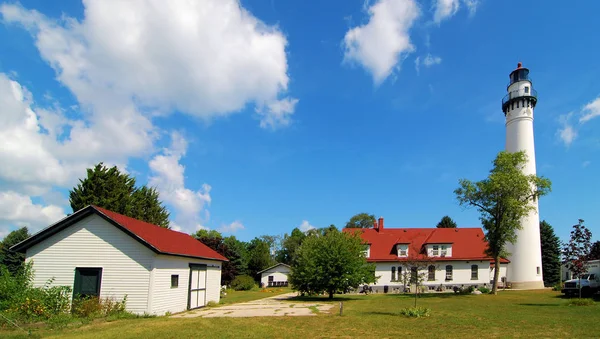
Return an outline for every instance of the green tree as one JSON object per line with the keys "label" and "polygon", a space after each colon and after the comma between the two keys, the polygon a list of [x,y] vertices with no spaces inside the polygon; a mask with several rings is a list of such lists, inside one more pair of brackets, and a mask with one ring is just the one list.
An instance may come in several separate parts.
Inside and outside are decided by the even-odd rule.
{"label": "green tree", "polygon": [[260,237],[252,239],[248,245],[248,272],[254,279],[258,279],[257,273],[273,265],[274,265],[274,260],[271,254],[271,248],[269,243]]}
{"label": "green tree", "polygon": [[330,232],[323,236],[315,236],[307,237],[297,251],[296,263],[292,268],[289,278],[292,287],[303,294],[328,293],[331,300],[335,293],[347,290],[349,288],[358,288],[362,284],[375,282],[375,266],[367,263],[364,251],[366,246],[358,234],[350,234],[346,232]]}
{"label": "green tree", "polygon": [[5,266],[14,277],[19,274],[24,264],[25,257],[25,253],[15,252],[9,248],[22,241],[23,241],[31,236],[28,231],[27,227],[23,227],[9,233],[0,243],[0,266]]}
{"label": "green tree", "polygon": [[306,237],[307,235],[298,228],[294,228],[289,236],[286,232],[281,242],[281,248],[277,255],[277,261],[288,265],[292,265],[295,259],[295,255],[296,251],[300,246]]}
{"label": "green tree", "polygon": [[573,226],[573,229],[570,234],[570,239],[568,243],[564,245],[563,252],[566,268],[579,278],[578,286],[579,290],[579,298],[581,298],[582,291],[581,288],[581,276],[587,272],[587,265],[591,247],[591,241],[592,233],[583,224],[584,220],[579,218],[579,223]]}
{"label": "green tree", "polygon": [[444,216],[437,225],[436,227],[439,228],[457,228],[457,224],[453,221],[453,219],[448,216]]}
{"label": "green tree", "polygon": [[375,216],[372,214],[364,213],[360,213],[351,217],[350,219],[346,224],[345,228],[371,228],[373,227],[376,220]]}
{"label": "green tree", "polygon": [[234,236],[232,235],[224,238],[224,243],[230,248],[233,253],[236,253],[232,257],[228,258],[238,273],[238,275],[249,275],[248,268],[249,257],[248,248],[248,243],[239,240]]}
{"label": "green tree", "polygon": [[[526,163],[526,156],[524,152],[509,153],[502,150],[493,161],[493,167],[488,177],[481,181],[475,182],[465,179],[460,179],[459,183],[460,187],[454,191],[461,206],[476,207],[479,212],[483,227],[486,232],[485,239],[488,244],[486,253],[494,259],[495,267],[500,267],[500,258],[508,255],[506,248],[507,243],[514,243],[517,239],[517,230],[522,228],[520,220],[531,212],[537,213],[535,206],[532,202],[550,191],[552,183],[548,179],[534,175],[525,175],[522,170]],[[492,293],[496,295],[499,275],[499,270],[494,270],[494,275]]]}
{"label": "green tree", "polygon": [[591,246],[589,257],[589,260],[596,260],[600,259],[600,241],[595,241]]}
{"label": "green tree", "polygon": [[561,246],[559,238],[555,234],[552,226],[544,220],[540,224],[541,254],[542,252],[542,269],[545,286],[552,286],[560,282],[560,268],[561,264],[560,262]]}
{"label": "green tree", "polygon": [[116,166],[109,168],[100,163],[93,168],[87,169],[87,178],[79,180],[79,184],[69,192],[70,204],[74,212],[79,210],[89,205],[94,205],[125,215],[151,223],[162,227],[169,228],[169,213],[160,200],[156,189],[144,186],[136,188],[134,178],[125,173],[121,173]]}
{"label": "green tree", "polygon": [[222,284],[228,285],[233,281],[236,276],[246,273],[240,268],[240,254],[235,247],[229,245],[229,242],[226,242],[221,233],[215,230],[208,231],[203,229],[196,232],[193,236],[202,243],[214,250],[228,259],[230,261],[223,262],[221,270],[221,280]]}

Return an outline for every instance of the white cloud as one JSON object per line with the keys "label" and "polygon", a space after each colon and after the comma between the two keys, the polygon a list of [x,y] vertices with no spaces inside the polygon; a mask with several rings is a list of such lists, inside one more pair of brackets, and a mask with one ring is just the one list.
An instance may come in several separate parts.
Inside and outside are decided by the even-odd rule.
{"label": "white cloud", "polygon": [[90,104],[96,109],[103,109],[104,115],[116,108],[150,112],[154,114],[163,114],[176,110],[206,119],[229,114],[243,109],[246,104],[268,105],[279,100],[297,100],[286,96],[289,81],[286,51],[287,39],[277,27],[266,25],[246,10],[235,0],[176,1],[148,0],[122,1],[90,0],[85,2],[85,17],[81,22],[69,17],[56,22],[34,11],[29,11],[17,5],[2,5],[0,9],[6,22],[23,24],[35,37],[37,46],[42,56],[58,72],[58,79],[73,91],[82,105]]}
{"label": "white cloud", "polygon": [[459,0],[437,0],[434,5],[435,11],[433,20],[436,24],[440,24],[444,20],[451,17],[456,14],[459,9],[460,5]]}
{"label": "white cloud", "polygon": [[582,115],[579,120],[580,123],[585,123],[596,117],[600,116],[600,96],[593,101],[584,106],[583,110],[582,111]]}
{"label": "white cloud", "polygon": [[201,216],[206,205],[210,204],[211,200],[210,192],[211,186],[207,184],[203,184],[201,188],[197,190],[192,190],[185,187],[184,176],[185,168],[180,162],[187,149],[187,142],[180,133],[173,132],[171,135],[171,147],[163,149],[162,153],[153,157],[149,163],[151,174],[148,185],[157,188],[163,201],[170,206],[175,213],[174,219],[176,228],[189,233],[193,233],[199,229],[206,228],[201,224],[208,221]]}
{"label": "white cloud", "polygon": [[569,122],[574,112],[569,113],[564,115],[559,116],[559,121],[562,126],[557,132],[558,136],[567,147],[570,146],[577,136],[577,132],[573,125]]}
{"label": "white cloud", "polygon": [[434,65],[439,65],[442,61],[441,57],[437,56],[434,56],[429,53],[423,58],[422,62],[420,57],[415,58],[415,68],[418,74],[420,71],[420,66],[422,65],[428,68]]}
{"label": "white cloud", "polygon": [[301,231],[306,232],[312,229],[313,229],[317,228],[315,227],[308,222],[307,220],[303,220],[301,224],[298,227]]}
{"label": "white cloud", "polygon": [[469,12],[469,16],[471,16],[471,17],[475,15],[480,2],[479,0],[463,0],[463,1]]}
{"label": "white cloud", "polygon": [[[260,111],[261,127],[272,129],[289,125],[298,99],[288,96],[289,77],[286,51],[287,39],[277,27],[267,25],[252,15],[235,0],[182,1],[138,0],[127,1],[87,0],[84,4],[84,18],[80,20],[64,16],[59,19],[50,18],[34,10],[28,10],[17,4],[0,4],[0,17],[4,24],[21,24],[32,36],[41,56],[56,72],[56,79],[72,92],[78,103],[74,107],[77,118],[65,113],[57,102],[51,110],[36,107],[33,98],[27,90],[4,74],[0,76],[0,191],[12,190],[18,193],[60,201],[51,190],[57,188],[70,188],[87,168],[100,161],[125,167],[130,158],[155,154],[155,144],[162,131],[152,123],[153,117],[178,111],[207,120],[241,111],[248,105],[264,108]],[[209,217],[204,205],[210,203],[210,186],[206,185],[195,191],[186,189],[183,183],[183,167],[179,163],[188,144],[178,145],[174,142],[171,148],[152,158],[155,178],[178,214],[188,228],[192,220],[198,228],[203,226],[198,222]]]}
{"label": "white cloud", "polygon": [[420,14],[419,8],[414,0],[380,0],[368,8],[369,20],[367,24],[355,27],[346,32],[343,43],[345,49],[344,62],[349,63],[357,63],[366,69],[372,76],[376,84],[380,84],[392,73],[394,68],[399,70],[401,61],[415,49],[410,40],[409,31]]}
{"label": "white cloud", "polygon": [[21,227],[27,226],[32,234],[58,221],[66,216],[64,211],[61,207],[53,205],[45,206],[33,203],[29,196],[23,195],[13,191],[2,191],[0,194],[0,233],[8,234],[10,225]]}
{"label": "white cloud", "polygon": [[219,232],[224,233],[234,233],[240,230],[241,230],[245,229],[244,225],[239,221],[235,221],[227,225],[222,225],[218,230]]}
{"label": "white cloud", "polygon": [[591,161],[585,161],[582,163],[582,167],[584,168],[588,167],[591,163]]}

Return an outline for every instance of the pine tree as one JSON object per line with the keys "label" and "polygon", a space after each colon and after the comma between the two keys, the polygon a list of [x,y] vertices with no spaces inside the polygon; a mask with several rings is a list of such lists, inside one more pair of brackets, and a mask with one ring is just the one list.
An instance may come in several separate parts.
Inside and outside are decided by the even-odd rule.
{"label": "pine tree", "polygon": [[109,168],[100,163],[92,169],[87,169],[87,178],[79,180],[79,184],[69,192],[70,203],[74,213],[75,212],[89,205],[93,205],[107,209],[111,211],[154,224],[162,227],[169,228],[169,214],[167,210],[159,199],[159,195],[156,189],[143,186],[137,189],[135,179],[127,174],[120,172],[116,166]]}
{"label": "pine tree", "polygon": [[555,234],[551,225],[544,220],[540,224],[541,251],[542,255],[542,269],[545,286],[552,286],[560,282],[560,267],[561,265],[560,260],[561,246],[559,238]]}
{"label": "pine tree", "polygon": [[5,266],[10,272],[13,276],[16,275],[23,266],[25,258],[25,253],[16,252],[9,248],[20,242],[30,237],[27,227],[23,227],[19,229],[14,231],[13,231],[6,236],[0,243],[0,266]]}
{"label": "pine tree", "polygon": [[436,227],[439,228],[457,228],[457,224],[448,216],[444,216],[437,225]]}

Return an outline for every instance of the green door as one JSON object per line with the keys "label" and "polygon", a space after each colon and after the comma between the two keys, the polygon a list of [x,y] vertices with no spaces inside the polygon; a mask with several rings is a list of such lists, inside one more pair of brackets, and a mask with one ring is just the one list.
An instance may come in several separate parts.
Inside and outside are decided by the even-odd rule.
{"label": "green door", "polygon": [[73,291],[75,296],[86,297],[99,297],[100,293],[101,279],[102,272],[102,268],[76,268],[75,274],[75,278]]}

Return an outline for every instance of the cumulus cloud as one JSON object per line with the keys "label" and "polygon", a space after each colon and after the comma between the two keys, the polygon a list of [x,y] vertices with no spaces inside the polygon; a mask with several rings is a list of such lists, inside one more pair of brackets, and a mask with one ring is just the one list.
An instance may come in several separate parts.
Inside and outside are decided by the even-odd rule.
{"label": "cumulus cloud", "polygon": [[235,221],[227,225],[222,225],[218,230],[219,232],[224,233],[234,233],[240,230],[241,230],[245,229],[244,225],[239,221]]}
{"label": "cumulus cloud", "polygon": [[440,24],[444,20],[453,16],[458,12],[460,5],[459,0],[437,0],[434,5],[434,16],[433,20],[436,24]]}
{"label": "cumulus cloud", "polygon": [[562,126],[557,132],[558,136],[566,146],[570,146],[577,136],[577,132],[573,125],[569,122],[574,112],[569,113],[564,115],[559,116],[559,121]]}
{"label": "cumulus cloud", "polygon": [[201,188],[197,190],[192,190],[185,187],[185,181],[184,176],[185,168],[180,162],[187,149],[187,143],[183,136],[176,132],[171,133],[171,146],[163,149],[161,153],[153,157],[149,163],[149,167],[151,171],[151,175],[148,182],[149,186],[156,187],[160,194],[161,199],[172,208],[175,213],[174,221],[177,228],[188,233],[194,232],[202,228],[206,228],[201,224],[207,221],[208,214],[205,211],[205,206],[211,203],[210,191],[212,186],[204,183]]}
{"label": "cumulus cloud", "polygon": [[306,232],[312,229],[313,229],[317,228],[315,227],[308,222],[307,220],[303,220],[301,224],[298,227],[301,231]]}
{"label": "cumulus cloud", "polygon": [[[156,116],[178,111],[207,120],[241,111],[250,104],[260,108],[260,127],[273,129],[289,125],[298,100],[288,95],[289,78],[286,52],[287,38],[277,27],[266,25],[241,6],[238,0],[173,1],[151,0],[116,1],[112,0],[86,0],[84,4],[84,17],[80,20],[64,16],[59,19],[51,18],[17,4],[0,4],[0,17],[3,23],[22,26],[31,34],[42,59],[54,69],[58,81],[74,94],[77,103],[68,115],[58,102],[50,109],[37,107],[31,95],[25,88],[5,74],[0,74],[0,191],[12,191],[30,196],[53,197],[51,189],[71,187],[87,168],[100,161],[125,166],[130,158],[149,156],[156,153],[155,145],[162,132],[151,120]],[[196,191],[183,187],[183,168],[179,163],[187,147],[173,143],[170,148],[153,158],[153,176],[182,220],[174,220],[174,225],[186,225],[208,219],[208,211],[202,207],[210,202],[210,185],[205,185]]]}
{"label": "cumulus cloud", "polygon": [[33,203],[29,196],[23,195],[13,191],[0,192],[0,233],[8,234],[10,225],[21,227],[27,226],[32,233],[36,232],[58,221],[66,216],[63,208],[54,205],[44,206]]}
{"label": "cumulus cloud", "polygon": [[343,43],[345,49],[343,62],[360,65],[371,74],[375,83],[380,85],[393,71],[395,67],[398,71],[403,59],[415,49],[410,40],[409,31],[420,14],[419,8],[414,0],[379,0],[367,9],[369,16],[369,20],[366,24],[355,27],[346,32]]}

